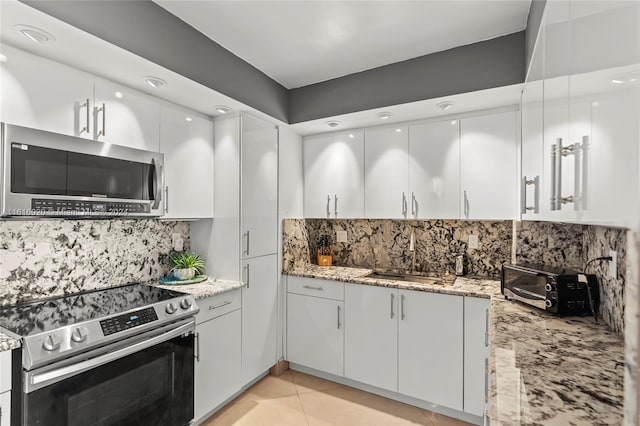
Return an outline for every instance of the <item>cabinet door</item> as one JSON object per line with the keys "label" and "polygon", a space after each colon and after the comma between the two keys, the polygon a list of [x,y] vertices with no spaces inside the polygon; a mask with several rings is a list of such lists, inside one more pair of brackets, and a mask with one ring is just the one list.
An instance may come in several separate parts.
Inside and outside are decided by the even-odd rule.
{"label": "cabinet door", "polygon": [[157,100],[138,91],[104,80],[98,79],[95,84],[95,101],[93,113],[94,124],[93,133],[95,139],[101,141],[155,152],[159,151],[160,139],[159,131],[160,127],[160,108]]}
{"label": "cabinet door", "polygon": [[364,216],[364,138],[362,130],[343,133],[324,135],[319,135],[305,138],[303,143],[304,159],[304,216],[310,218],[360,218]]}
{"label": "cabinet door", "polygon": [[410,125],[409,130],[409,190],[410,194],[409,209],[409,217],[416,218],[432,219],[436,218],[455,219],[459,218],[460,163],[459,124],[457,119],[448,121]]}
{"label": "cabinet door", "polygon": [[241,119],[241,139],[242,175],[241,207],[242,215],[241,219],[242,233],[242,258],[260,256],[277,252],[277,229],[278,221],[277,214],[278,140],[277,129],[273,126],[244,115]]}
{"label": "cabinet door", "polygon": [[0,394],[0,426],[11,426],[11,393],[12,392],[8,391]]}
{"label": "cabinet door", "polygon": [[62,134],[87,138],[93,138],[93,124],[91,116],[94,95],[93,78],[89,75],[75,69],[47,59],[33,55],[7,45],[3,45],[3,52],[9,59],[0,63],[0,82],[2,94],[0,98],[0,121]]}
{"label": "cabinet door", "polygon": [[408,174],[408,132],[407,126],[369,128],[365,132],[365,218],[407,218],[409,213]]}
{"label": "cabinet door", "polygon": [[200,324],[196,326],[198,356],[195,363],[195,406],[194,419],[198,420],[217,407],[241,389],[241,310],[236,310],[232,312]]}
{"label": "cabinet door", "polygon": [[463,407],[463,297],[416,291],[400,290],[400,312],[398,344],[399,348],[398,363],[398,392],[402,394],[461,411]]}
{"label": "cabinet door", "polygon": [[344,331],[343,302],[334,300],[289,293],[287,297],[287,357],[288,361],[329,373],[341,376],[344,374]]}
{"label": "cabinet door", "polygon": [[489,313],[490,303],[489,299],[464,297],[464,411],[482,417],[484,410],[489,410],[488,397],[488,382],[489,378],[488,363],[490,355],[489,342]]}
{"label": "cabinet door", "polygon": [[345,377],[374,386],[396,392],[398,388],[398,342],[397,338],[398,332],[397,311],[398,289],[361,285],[345,284],[345,322],[346,326],[345,339]]}
{"label": "cabinet door", "polygon": [[213,123],[209,120],[196,115],[189,111],[178,107],[166,104],[162,106],[161,117],[160,150],[164,155],[166,195],[165,200],[165,218],[213,218]]}
{"label": "cabinet door", "polygon": [[508,112],[475,117],[461,120],[461,202],[464,219],[513,219],[516,215],[516,192],[517,184],[516,163],[518,138],[517,133],[517,119],[516,112]]}
{"label": "cabinet door", "polygon": [[278,263],[276,255],[269,255],[243,261],[243,279],[246,284],[242,292],[242,369],[243,383],[247,383],[266,371],[276,363],[277,297]]}
{"label": "cabinet door", "polygon": [[354,131],[353,132],[334,134],[332,142],[330,165],[331,190],[330,194],[333,198],[330,203],[334,218],[364,218],[364,131]]}

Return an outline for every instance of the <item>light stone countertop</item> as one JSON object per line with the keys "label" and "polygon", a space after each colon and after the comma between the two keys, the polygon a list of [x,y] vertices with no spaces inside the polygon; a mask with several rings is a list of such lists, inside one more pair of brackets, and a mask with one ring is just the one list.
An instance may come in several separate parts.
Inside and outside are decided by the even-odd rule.
{"label": "light stone countertop", "polygon": [[200,283],[181,285],[163,285],[158,283],[157,281],[148,283],[149,284],[158,287],[191,294],[197,300],[206,298],[244,287],[245,284],[243,282],[228,280],[223,280],[210,277],[208,280]]}
{"label": "light stone countertop", "polygon": [[290,275],[334,280],[355,283],[487,298],[491,298],[491,328],[490,332],[491,352],[491,373],[490,396],[492,425],[620,425],[623,420],[624,344],[622,338],[613,332],[603,323],[596,323],[592,317],[558,317],[520,303],[505,300],[500,291],[500,281],[457,276],[452,285],[410,283],[391,280],[378,280],[364,277],[372,270],[346,267],[321,267],[310,264],[308,267],[285,272]]}
{"label": "light stone countertop", "polygon": [[0,332],[0,352],[13,350],[21,347],[21,341],[18,339],[16,339],[5,334]]}

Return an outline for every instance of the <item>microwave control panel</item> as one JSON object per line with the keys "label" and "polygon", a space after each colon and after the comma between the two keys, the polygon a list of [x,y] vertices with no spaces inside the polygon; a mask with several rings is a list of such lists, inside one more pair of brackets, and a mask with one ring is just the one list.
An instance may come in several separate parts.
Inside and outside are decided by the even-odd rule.
{"label": "microwave control panel", "polygon": [[119,202],[91,200],[85,201],[78,200],[50,199],[40,199],[34,198],[31,202],[31,207],[35,215],[39,212],[49,214],[53,213],[68,214],[72,212],[82,215],[82,214],[97,215],[103,214],[108,215],[122,215],[146,213],[150,213],[150,204],[137,202]]}

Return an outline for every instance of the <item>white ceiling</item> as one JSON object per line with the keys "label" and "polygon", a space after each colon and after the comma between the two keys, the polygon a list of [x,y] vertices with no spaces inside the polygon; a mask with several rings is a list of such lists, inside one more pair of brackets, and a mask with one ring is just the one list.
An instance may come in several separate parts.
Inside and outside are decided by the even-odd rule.
{"label": "white ceiling", "polygon": [[193,27],[288,88],[295,88],[475,42],[519,31],[525,28],[531,0],[492,0],[346,1],[269,1],[153,0],[158,4]]}

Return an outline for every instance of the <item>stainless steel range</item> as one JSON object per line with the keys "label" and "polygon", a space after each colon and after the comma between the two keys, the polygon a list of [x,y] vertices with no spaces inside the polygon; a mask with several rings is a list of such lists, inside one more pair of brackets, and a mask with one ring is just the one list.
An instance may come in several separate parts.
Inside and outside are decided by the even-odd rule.
{"label": "stainless steel range", "polygon": [[134,284],[7,307],[0,309],[0,327],[5,333],[22,340],[21,362],[14,367],[14,373],[21,376],[22,393],[14,392],[12,404],[13,424],[28,425],[143,425],[147,424],[177,426],[188,424],[193,419],[193,373],[195,314],[199,311],[192,295],[140,284]]}

